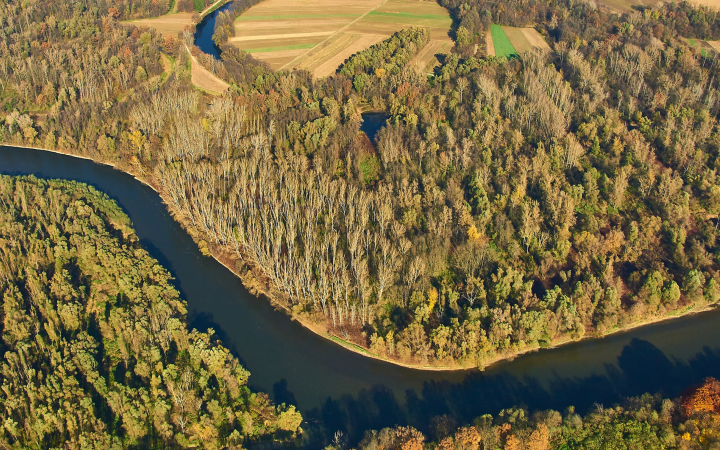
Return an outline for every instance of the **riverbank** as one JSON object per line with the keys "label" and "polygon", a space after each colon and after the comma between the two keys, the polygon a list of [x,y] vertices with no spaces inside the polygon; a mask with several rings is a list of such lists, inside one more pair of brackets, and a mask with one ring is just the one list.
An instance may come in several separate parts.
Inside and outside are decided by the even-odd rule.
{"label": "riverbank", "polygon": [[[209,246],[207,255],[212,257],[241,280],[246,287],[256,296],[263,295],[278,309],[282,310],[306,329],[349,350],[367,357],[410,369],[426,371],[456,371],[476,368],[475,364],[435,365],[419,362],[410,362],[387,358],[373,353],[368,348],[331,333],[329,327],[311,320],[306,317],[293,313],[290,307],[279,300],[262,280],[253,267],[244,263],[238,268],[237,258],[224,252],[216,246]],[[641,327],[714,309],[715,303],[698,307],[686,307],[671,311],[662,316],[652,317],[610,330],[604,334],[590,333],[578,339],[564,338],[556,339],[546,348],[537,345],[514,349],[511,351],[493,356],[481,362],[481,370],[503,361],[512,360],[521,355],[545,349],[554,348],[574,342],[593,339],[601,339],[608,336],[636,329]],[[126,163],[101,160],[60,150],[5,143],[3,145],[54,153],[85,160],[111,167],[129,175],[157,193],[174,219],[193,239],[197,244],[204,239],[201,234],[183,220],[181,215],[172,209],[159,183],[151,176],[146,173],[133,170],[133,166]],[[249,269],[244,274],[239,269]]]}

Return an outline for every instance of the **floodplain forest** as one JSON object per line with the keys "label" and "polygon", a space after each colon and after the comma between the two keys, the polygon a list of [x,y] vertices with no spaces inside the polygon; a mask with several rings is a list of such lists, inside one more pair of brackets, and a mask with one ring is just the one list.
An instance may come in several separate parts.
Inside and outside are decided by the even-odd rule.
{"label": "floodplain forest", "polygon": [[0,366],[0,444],[3,448],[48,449],[202,448],[217,449],[265,440],[290,441],[300,432],[302,418],[293,406],[273,405],[266,394],[250,392],[247,385],[249,374],[210,331],[187,330],[186,305],[170,281],[170,273],[141,247],[128,219],[114,201],[87,185],[68,181],[50,181],[29,177],[0,176],[0,351],[3,356]]}
{"label": "floodplain forest", "polygon": [[[459,427],[450,416],[439,416],[432,420],[428,437],[413,427],[403,426],[367,431],[357,449],[364,450],[421,450],[426,449],[449,450],[569,450],[573,449],[608,450],[715,449],[720,443],[720,381],[709,377],[704,383],[689,390],[685,395],[673,400],[648,394],[628,399],[622,404],[606,407],[598,404],[594,410],[584,415],[579,415],[572,406],[562,413],[551,410],[530,412],[521,408],[506,409],[494,415],[484,415],[475,419],[473,425]],[[327,446],[325,450],[340,450],[344,448],[344,435],[336,433],[334,445]]]}
{"label": "floodplain forest", "polygon": [[[222,44],[222,59],[200,58],[212,72],[230,83],[229,93],[217,97],[192,88],[186,46],[193,34],[163,37],[153,30],[122,23],[106,2],[29,1],[0,4],[4,38],[0,43],[1,100],[5,112],[1,141],[57,149],[112,163],[151,182],[205,252],[227,260],[248,285],[264,293],[310,327],[359,345],[377,357],[417,366],[478,367],[515,354],[705,308],[720,299],[717,231],[719,222],[717,53],[689,43],[720,38],[718,12],[684,3],[657,4],[622,16],[592,2],[515,0],[499,4],[478,0],[442,1],[454,18],[455,48],[429,78],[407,65],[427,41],[427,30],[409,28],[351,57],[334,76],[315,80],[308,72],[275,71],[229,44]],[[484,34],[494,24],[536,27],[553,48],[509,59],[482,57]],[[384,111],[390,116],[375,146],[358,131],[364,110]]]}

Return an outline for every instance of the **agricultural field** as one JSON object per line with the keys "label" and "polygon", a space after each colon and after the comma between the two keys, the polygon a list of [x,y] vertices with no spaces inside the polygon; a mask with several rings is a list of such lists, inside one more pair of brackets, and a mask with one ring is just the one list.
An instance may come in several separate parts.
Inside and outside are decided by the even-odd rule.
{"label": "agricultural field", "polygon": [[422,71],[432,67],[437,61],[434,55],[449,51],[453,44],[448,35],[452,22],[449,12],[433,1],[387,0],[267,0],[251,8],[236,20],[235,36],[229,41],[257,58],[267,62],[275,69],[302,69],[310,71],[318,78],[333,74],[347,58],[387,38],[396,32],[413,26],[430,28],[431,39],[427,46],[421,50],[413,65]]}
{"label": "agricultural field", "polygon": [[[190,12],[177,12],[178,1],[172,1],[171,11],[167,14],[158,17],[126,21],[122,22],[138,26],[147,26],[155,29],[164,36],[170,36],[175,37],[187,27],[193,25],[193,18],[194,13]],[[221,6],[229,0],[217,0],[200,12],[200,17],[203,17]]]}
{"label": "agricultural field", "polygon": [[[648,7],[658,3],[659,0],[599,0],[599,4],[619,13],[625,13],[635,11],[637,10],[632,7]],[[702,4],[706,5],[710,3],[720,3],[720,0],[690,0],[690,2],[698,5]]]}
{"label": "agricultural field", "polygon": [[185,27],[192,24],[192,13],[170,13],[156,18],[133,20],[125,22],[136,26],[147,26],[155,29],[164,36],[169,36],[177,37],[178,33],[183,31]]}
{"label": "agricultural field", "polygon": [[427,73],[432,71],[435,66],[439,64],[439,63],[435,56],[439,54],[448,54],[453,45],[453,42],[449,40],[432,40],[410,61],[411,65],[415,67],[418,71]]}
{"label": "agricultural field", "polygon": [[705,6],[715,10],[720,10],[720,0],[689,0],[689,4],[690,3],[696,6]]}
{"label": "agricultural field", "polygon": [[539,32],[533,28],[525,28],[509,27],[493,24],[486,35],[486,52],[487,56],[498,56],[509,57],[518,55],[536,48],[548,50],[549,46]]}

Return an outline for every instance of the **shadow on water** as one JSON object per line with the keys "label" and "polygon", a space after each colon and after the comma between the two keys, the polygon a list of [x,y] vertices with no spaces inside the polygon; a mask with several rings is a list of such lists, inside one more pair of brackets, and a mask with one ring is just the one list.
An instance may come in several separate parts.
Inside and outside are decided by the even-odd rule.
{"label": "shadow on water", "polygon": [[303,447],[316,448],[332,440],[335,431],[342,431],[354,444],[361,439],[366,429],[377,429],[392,425],[413,425],[434,439],[430,425],[433,418],[445,414],[464,424],[483,414],[496,414],[505,407],[522,406],[532,411],[550,409],[562,411],[573,405],[579,413],[587,413],[598,404],[613,405],[630,396],[637,396],[647,392],[660,394],[670,398],[676,397],[689,386],[699,384],[708,376],[720,377],[720,349],[707,347],[687,361],[672,360],[653,344],[642,339],[633,339],[622,350],[615,364],[605,364],[606,374],[581,377],[564,376],[560,373],[546,382],[534,376],[519,376],[506,372],[495,374],[474,371],[458,383],[447,381],[426,381],[420,391],[410,390],[405,392],[406,401],[404,405],[388,387],[380,385],[338,398],[328,398],[323,406],[305,412],[306,421],[322,423],[323,427],[309,430]]}
{"label": "shadow on water", "polygon": [[0,147],[0,173],[77,180],[94,186],[118,202],[130,218],[142,245],[170,271],[188,306],[190,328],[211,329],[252,374],[249,381],[251,388],[267,392],[275,402],[296,405],[305,418],[302,448],[320,448],[329,443],[336,431],[344,431],[351,445],[356,443],[366,430],[396,425],[412,425],[429,434],[433,417],[446,414],[462,425],[480,415],[519,405],[532,409],[564,409],[571,404],[584,413],[597,402],[607,405],[621,401],[623,397],[650,392],[672,397],[709,376],[720,376],[720,310],[680,318],[593,340],[587,340],[553,349],[546,349],[493,365],[483,372],[476,370],[437,372],[412,370],[365,357],[349,351],[305,329],[282,313],[276,312],[269,301],[250,295],[239,279],[214,259],[203,256],[188,234],[171,217],[157,194],[128,175],[108,167],[54,153],[10,147]]}
{"label": "shadow on water", "polygon": [[293,405],[297,406],[297,401],[292,393],[288,389],[288,384],[286,379],[283,379],[273,385],[273,397],[276,403],[280,404],[284,403],[287,405]]}

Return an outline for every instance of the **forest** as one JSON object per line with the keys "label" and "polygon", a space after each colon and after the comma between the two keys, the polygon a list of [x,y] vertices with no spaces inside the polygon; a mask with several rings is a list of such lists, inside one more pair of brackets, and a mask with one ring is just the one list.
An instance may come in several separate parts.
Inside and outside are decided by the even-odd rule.
{"label": "forest", "polygon": [[[701,385],[689,390],[685,395],[673,400],[647,394],[626,400],[623,404],[607,407],[598,404],[593,411],[581,417],[572,406],[562,413],[553,410],[529,412],[521,408],[506,409],[495,415],[485,415],[477,418],[472,425],[458,428],[451,418],[444,416],[438,417],[431,426],[431,436],[427,437],[413,427],[404,426],[368,431],[357,448],[361,450],[389,450],[393,449],[412,450],[434,449],[441,450],[530,450],[571,449],[606,450],[715,449],[720,442],[720,382],[710,377]],[[339,450],[344,448],[344,435],[337,434],[333,445],[327,446],[325,450]]]}
{"label": "forest", "polygon": [[212,333],[187,329],[186,305],[171,282],[170,273],[141,247],[128,218],[115,202],[93,188],[81,183],[23,177],[0,176],[0,351],[3,356],[0,366],[0,445],[4,448],[46,449],[51,448],[119,449],[182,448],[201,446],[208,449],[239,448],[251,442],[292,440],[299,432],[302,418],[293,406],[273,405],[266,394],[251,392],[246,385],[250,374]]}
{"label": "forest", "polygon": [[[205,56],[209,69],[232,84],[228,94],[213,97],[191,87],[184,47],[192,35],[164,38],[151,29],[119,24],[107,5],[80,1],[70,8],[59,1],[0,4],[0,76],[4,123],[0,135],[3,142],[57,149],[113,164],[152,183],[204,252],[228,261],[245,282],[307,325],[367,349],[374,356],[414,366],[479,367],[522,352],[610,332],[709,307],[720,299],[717,231],[719,222],[717,53],[690,46],[689,39],[720,38],[719,13],[684,3],[660,4],[620,16],[592,2],[513,0],[501,4],[474,0],[441,3],[454,15],[457,46],[429,78],[406,64],[428,39],[424,30],[406,30],[348,59],[335,76],[315,80],[306,72],[275,72],[245,53],[224,44],[221,62]],[[481,57],[481,37],[491,23],[537,27],[553,49],[509,59]],[[390,117],[375,146],[359,131],[362,111],[383,111]],[[166,56],[176,61],[170,70],[160,63]]]}

